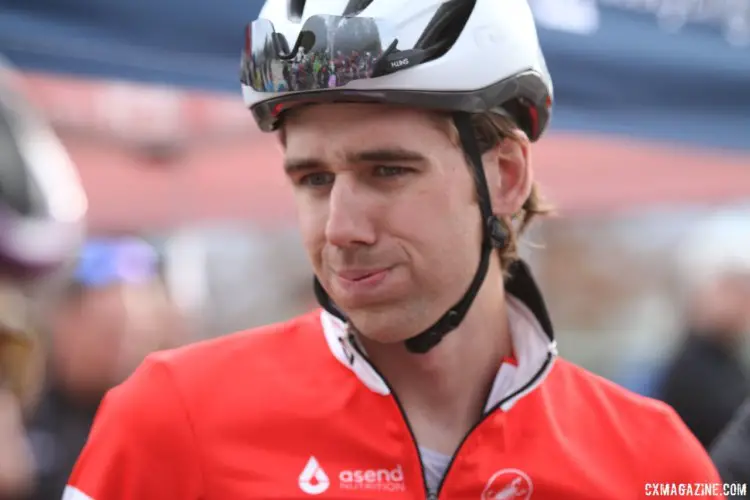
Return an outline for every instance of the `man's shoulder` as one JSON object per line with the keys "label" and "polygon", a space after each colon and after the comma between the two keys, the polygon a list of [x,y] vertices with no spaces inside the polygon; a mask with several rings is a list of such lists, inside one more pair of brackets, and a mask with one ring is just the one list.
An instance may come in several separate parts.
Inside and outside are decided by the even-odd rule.
{"label": "man's shoulder", "polygon": [[[226,429],[234,429],[251,442],[259,440],[258,432],[266,432],[275,425],[277,416],[297,415],[325,399],[320,397],[340,380],[344,371],[335,369],[340,363],[330,351],[323,333],[319,310],[288,321],[248,330],[148,356],[128,379],[110,391],[100,405],[87,447],[82,456],[87,463],[99,462],[99,456],[111,457],[119,452],[129,459],[142,458],[139,453],[147,453],[148,457],[168,462],[177,460],[192,461],[196,447],[225,443]],[[179,450],[164,460],[161,450]]]}
{"label": "man's shoulder", "polygon": [[562,386],[567,397],[573,397],[580,400],[590,406],[613,411],[619,415],[627,415],[629,420],[638,419],[643,419],[651,421],[661,421],[668,425],[682,424],[680,419],[671,407],[662,401],[638,394],[584,368],[564,359],[559,359],[553,372],[554,384]]}
{"label": "man's shoulder", "polygon": [[152,396],[167,392],[173,393],[187,412],[206,412],[209,406],[221,407],[233,401],[237,404],[250,404],[261,400],[282,384],[292,391],[295,386],[287,381],[298,380],[301,388],[308,376],[335,359],[328,349],[320,321],[320,311],[313,311],[290,320],[234,333],[149,355],[130,377],[112,392],[128,399],[136,399],[143,403]]}
{"label": "man's shoulder", "polygon": [[596,440],[607,444],[607,449],[615,453],[630,466],[645,467],[644,473],[653,481],[712,481],[716,479],[716,472],[705,450],[673,409],[665,403],[633,392],[568,361],[559,359],[548,388],[552,397],[561,397],[558,406],[563,413],[575,407],[573,422],[576,428],[588,438],[597,433]]}
{"label": "man's shoulder", "polygon": [[[214,371],[225,373],[233,369],[262,368],[271,368],[277,366],[290,358],[295,358],[304,353],[309,357],[315,352],[321,352],[325,344],[319,310],[315,310],[288,320],[252,328],[193,343],[174,349],[157,352],[149,356],[153,361],[166,365],[173,371],[181,375],[183,372],[190,373],[200,370],[205,375]],[[271,359],[277,363],[263,363]]]}

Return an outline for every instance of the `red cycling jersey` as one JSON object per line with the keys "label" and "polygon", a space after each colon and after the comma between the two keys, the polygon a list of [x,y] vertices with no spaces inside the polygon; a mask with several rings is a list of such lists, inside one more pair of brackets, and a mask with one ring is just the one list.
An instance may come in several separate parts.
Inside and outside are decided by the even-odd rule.
{"label": "red cycling jersey", "polygon": [[[102,404],[88,442],[71,476],[64,500],[145,500],[308,499],[380,499],[399,500],[428,498],[419,452],[397,398],[350,338],[343,323],[326,312],[317,311],[286,322],[153,355],[125,382],[110,392]],[[476,499],[625,500],[689,491],[694,498],[724,498],[712,487],[721,480],[703,448],[669,406],[629,392],[558,357],[548,321],[537,291],[520,290],[507,299],[516,362],[503,364],[488,399],[485,415],[459,447],[434,498],[466,500]]]}

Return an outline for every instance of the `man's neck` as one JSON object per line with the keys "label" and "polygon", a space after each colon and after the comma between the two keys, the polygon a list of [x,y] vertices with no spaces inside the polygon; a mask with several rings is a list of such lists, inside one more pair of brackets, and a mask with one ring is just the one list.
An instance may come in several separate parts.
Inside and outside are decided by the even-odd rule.
{"label": "man's neck", "polygon": [[502,290],[485,290],[485,285],[459,328],[449,333],[439,344],[426,354],[413,354],[407,351],[403,343],[393,344],[379,344],[361,339],[370,359],[388,381],[401,402],[420,445],[447,454],[453,453],[463,437],[482,416],[485,404],[503,357],[511,353],[512,348],[505,303]]}

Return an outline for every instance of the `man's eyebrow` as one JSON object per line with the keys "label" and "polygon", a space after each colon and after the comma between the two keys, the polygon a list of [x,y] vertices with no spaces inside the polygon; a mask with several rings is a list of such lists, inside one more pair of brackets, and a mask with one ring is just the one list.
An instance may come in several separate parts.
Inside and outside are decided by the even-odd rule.
{"label": "man's eyebrow", "polygon": [[[408,163],[422,162],[426,162],[427,158],[423,155],[415,151],[403,148],[379,148],[373,149],[350,152],[346,154],[346,160],[350,163],[374,163],[378,162],[389,163],[410,162]],[[284,161],[284,170],[288,175],[309,171],[326,169],[327,164],[324,160],[317,158],[309,157],[311,158],[289,158]]]}
{"label": "man's eyebrow", "polygon": [[381,148],[368,150],[358,151],[347,154],[347,160],[351,163],[363,163],[384,162],[388,163],[407,162],[426,162],[427,158],[418,152],[403,148],[395,147],[397,148]]}
{"label": "man's eyebrow", "polygon": [[319,170],[325,167],[325,162],[315,158],[301,158],[297,159],[292,158],[284,160],[284,169],[286,173],[290,175],[292,174],[315,170]]}

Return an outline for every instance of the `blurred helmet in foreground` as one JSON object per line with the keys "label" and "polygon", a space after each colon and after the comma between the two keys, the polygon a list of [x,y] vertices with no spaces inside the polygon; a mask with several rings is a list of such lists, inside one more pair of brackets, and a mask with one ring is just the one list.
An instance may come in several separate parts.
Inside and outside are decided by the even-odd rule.
{"label": "blurred helmet in foreground", "polygon": [[6,275],[14,277],[38,276],[43,273],[56,270],[76,254],[84,233],[87,200],[75,168],[60,141],[47,123],[37,114],[15,84],[18,76],[0,59],[0,280]]}
{"label": "blurred helmet in foreground", "polygon": [[39,351],[32,347],[39,342],[31,322],[35,316],[31,309],[41,288],[74,262],[84,235],[87,201],[77,173],[62,144],[51,128],[34,110],[20,89],[20,77],[4,59],[0,58],[0,389],[8,389],[20,395],[29,384],[31,374],[29,358]]}

